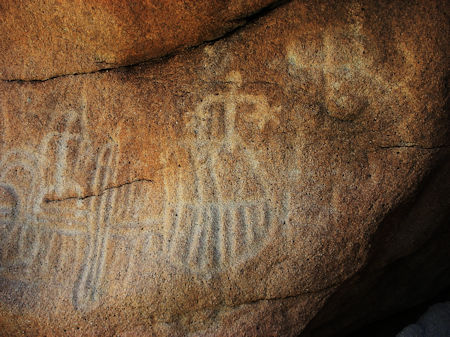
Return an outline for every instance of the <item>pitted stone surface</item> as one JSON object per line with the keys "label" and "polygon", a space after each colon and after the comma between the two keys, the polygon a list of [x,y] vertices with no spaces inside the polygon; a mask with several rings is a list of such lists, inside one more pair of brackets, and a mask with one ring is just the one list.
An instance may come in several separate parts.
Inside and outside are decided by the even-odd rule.
{"label": "pitted stone surface", "polygon": [[118,0],[103,0],[92,2],[81,1],[29,0],[24,1],[6,0],[0,4],[0,78],[10,80],[43,80],[64,74],[85,73],[143,62],[218,38],[244,24],[247,19],[277,2],[273,0],[230,0],[224,1],[198,0],[194,1],[176,0],[140,0],[136,1]]}

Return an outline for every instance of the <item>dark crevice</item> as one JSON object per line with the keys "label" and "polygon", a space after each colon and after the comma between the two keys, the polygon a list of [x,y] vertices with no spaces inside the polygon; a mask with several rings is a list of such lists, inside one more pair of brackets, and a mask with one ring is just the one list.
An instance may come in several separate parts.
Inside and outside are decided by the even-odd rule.
{"label": "dark crevice", "polygon": [[207,44],[213,44],[218,41],[228,38],[233,35],[241,31],[246,27],[272,12],[276,9],[286,4],[291,2],[293,0],[278,0],[273,2],[267,6],[260,9],[254,13],[245,17],[236,18],[228,21],[229,22],[239,22],[241,24],[222,35],[216,38],[210,40],[206,40],[202,43],[198,45],[187,48],[191,50]]}
{"label": "dark crevice", "polygon": [[389,145],[379,146],[379,149],[392,149],[411,148],[425,150],[435,150],[439,149],[450,148],[450,145],[445,145],[427,146],[423,146],[419,144],[399,144],[397,145]]}
{"label": "dark crevice", "polygon": [[245,17],[240,17],[227,21],[230,22],[236,22],[240,23],[236,27],[216,38],[204,41],[198,44],[168,53],[165,55],[148,59],[130,64],[114,66],[91,71],[70,73],[57,75],[42,79],[25,80],[23,79],[1,79],[1,81],[15,83],[36,83],[45,82],[50,80],[72,76],[84,75],[98,73],[102,73],[114,70],[125,69],[153,62],[158,62],[165,61],[184,52],[194,50],[202,47],[206,45],[212,45],[219,41],[227,38],[243,30],[244,28],[270,13],[276,9],[292,1],[293,0],[277,0],[253,13]]}
{"label": "dark crevice", "polygon": [[[362,336],[369,337],[378,337],[395,336],[406,327],[411,324],[414,324],[432,306],[438,303],[446,302],[450,301],[450,286],[441,291],[434,297],[411,307],[405,309],[366,325],[357,330],[340,337],[358,337]],[[450,274],[450,269],[446,272]]]}
{"label": "dark crevice", "polygon": [[61,198],[44,198],[44,203],[50,203],[61,202],[69,200],[84,200],[93,197],[99,197],[106,193],[107,191],[120,188],[129,185],[142,182],[146,182],[153,183],[153,180],[142,178],[140,179],[139,179],[124,183],[118,185],[112,186],[106,188],[102,191],[96,194],[91,194],[80,196],[72,196]]}

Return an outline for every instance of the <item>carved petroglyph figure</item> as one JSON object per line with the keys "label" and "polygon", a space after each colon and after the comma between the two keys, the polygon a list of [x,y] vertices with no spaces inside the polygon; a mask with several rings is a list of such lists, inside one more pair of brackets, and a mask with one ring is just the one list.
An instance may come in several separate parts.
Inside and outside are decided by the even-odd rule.
{"label": "carved petroglyph figure", "polygon": [[[255,254],[270,234],[276,222],[273,218],[274,213],[270,202],[271,192],[267,184],[268,178],[264,168],[259,162],[257,153],[244,142],[235,126],[240,104],[251,105],[250,112],[245,117],[261,131],[268,121],[275,118],[277,109],[271,108],[264,96],[250,95],[240,92],[242,81],[239,73],[233,71],[227,78],[230,88],[229,92],[207,95],[187,117],[185,137],[178,150],[168,152],[165,161],[165,183],[167,198],[164,251],[175,264],[180,264],[198,272],[212,272],[234,265]],[[180,164],[187,161],[187,165]]]}
{"label": "carved petroglyph figure", "polygon": [[109,236],[109,230],[110,218],[112,211],[116,206],[117,198],[117,189],[105,189],[115,181],[115,169],[117,166],[118,153],[115,144],[109,144],[102,148],[97,158],[96,168],[93,180],[93,185],[97,190],[106,192],[101,192],[100,196],[91,198],[89,202],[89,212],[87,224],[87,229],[89,237],[89,243],[87,252],[85,254],[85,263],[74,288],[74,304],[78,307],[86,307],[88,301],[96,301],[98,297],[98,288],[101,282],[102,274],[105,270],[105,258],[106,248]]}
{"label": "carved petroglyph figure", "polygon": [[0,160],[0,196],[2,233],[1,238],[0,266],[1,270],[11,269],[23,267],[25,271],[33,259],[34,247],[25,244],[26,238],[30,235],[35,235],[37,231],[29,225],[33,221],[32,212],[37,188],[36,184],[39,180],[38,159],[31,153],[23,150],[21,151],[10,151]]}
{"label": "carved petroglyph figure", "polygon": [[[299,79],[299,83],[304,83],[306,91],[308,85],[314,84],[321,88],[324,100],[323,105],[328,115],[333,118],[344,121],[350,121],[362,114],[369,104],[368,100],[371,95],[371,90],[366,83],[374,83],[383,84],[380,78],[373,78],[372,73],[368,73],[365,68],[364,39],[360,34],[360,23],[356,22],[345,29],[329,29],[322,32],[311,33],[301,36],[287,47],[287,52],[286,56],[289,74]],[[368,76],[372,80],[367,80]]]}
{"label": "carved petroglyph figure", "polygon": [[[75,283],[73,300],[77,307],[83,308],[96,299],[97,291],[104,269],[103,260],[108,234],[107,226],[112,208],[116,207],[115,190],[107,191],[99,196],[90,198],[84,202],[80,199],[71,203],[55,203],[58,198],[62,200],[74,191],[80,195],[83,189],[73,178],[78,170],[88,167],[89,158],[96,157],[91,187],[94,193],[100,193],[113,183],[118,156],[117,146],[112,143],[104,145],[96,155],[90,147],[90,142],[84,133],[85,121],[84,114],[78,115],[74,112],[56,114],[50,126],[51,132],[46,135],[42,141],[37,155],[21,151],[10,151],[2,158],[0,176],[0,192],[2,236],[2,247],[8,247],[1,255],[1,267],[7,276],[22,278],[27,275],[52,283],[65,280],[58,280],[58,271],[62,274],[66,272],[65,268],[71,268],[69,275],[78,275],[70,282]],[[17,264],[25,267],[15,273],[9,271]],[[55,270],[51,272],[47,271],[53,266]],[[90,207],[83,207],[88,202]]]}

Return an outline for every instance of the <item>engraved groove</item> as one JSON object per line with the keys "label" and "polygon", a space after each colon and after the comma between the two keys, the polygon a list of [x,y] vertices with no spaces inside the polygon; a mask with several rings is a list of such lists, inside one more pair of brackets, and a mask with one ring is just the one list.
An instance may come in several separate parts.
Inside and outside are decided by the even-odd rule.
{"label": "engraved groove", "polygon": [[205,246],[201,248],[205,251],[204,256],[204,267],[202,268],[212,269],[213,267],[214,242],[214,235],[212,225],[213,222],[211,208],[209,207],[204,207],[205,218],[203,223],[205,224],[204,230],[205,234],[204,245]]}
{"label": "engraved groove", "polygon": [[211,227],[213,239],[212,237],[212,260],[211,262],[213,267],[221,266],[220,265],[221,260],[220,253],[221,255],[220,231],[220,216],[218,207],[212,206],[210,207],[212,219],[211,223],[212,225]]}
{"label": "engraved groove", "polygon": [[253,218],[251,214],[251,208],[249,207],[245,207],[243,212],[242,213],[243,220],[242,220],[246,225],[245,231],[246,241],[251,244],[255,241],[255,234],[254,221],[250,220],[253,219]]}
{"label": "engraved groove", "polygon": [[218,206],[219,211],[218,213],[219,225],[218,223],[219,228],[218,233],[218,240],[217,244],[218,248],[219,265],[225,265],[227,262],[227,246],[226,225],[226,216],[223,207]]}
{"label": "engraved groove", "polygon": [[201,228],[199,224],[199,213],[200,213],[198,208],[195,208],[195,212],[194,213],[192,230],[190,234],[189,244],[188,261],[189,265],[194,266],[198,263],[198,249],[200,242]]}
{"label": "engraved groove", "polygon": [[126,255],[127,257],[127,265],[125,273],[124,282],[124,284],[128,284],[131,282],[133,274],[133,270],[135,263],[136,253],[138,249],[138,246],[139,242],[136,238],[132,240],[131,239],[130,248]]}

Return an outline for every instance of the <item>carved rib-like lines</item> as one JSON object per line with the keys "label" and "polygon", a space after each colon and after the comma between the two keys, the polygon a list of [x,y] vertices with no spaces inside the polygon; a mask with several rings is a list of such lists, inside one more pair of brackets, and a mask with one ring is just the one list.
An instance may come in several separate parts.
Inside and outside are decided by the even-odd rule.
{"label": "carved rib-like lines", "polygon": [[[260,246],[271,230],[271,210],[267,194],[269,190],[264,168],[260,165],[255,153],[247,148],[235,128],[237,103],[263,104],[261,110],[270,108],[266,101],[260,102],[260,97],[236,93],[238,89],[234,86],[228,94],[207,96],[197,107],[190,121],[186,125],[194,130],[187,133],[194,136],[179,144],[180,151],[187,154],[188,168],[180,168],[176,163],[184,157],[177,158],[177,153],[166,162],[164,185],[166,194],[166,206],[165,219],[167,255],[175,264],[186,266],[192,270],[202,272],[217,271],[240,262],[249,255],[256,252],[255,248]],[[222,164],[221,160],[228,156],[236,161],[236,172],[241,172],[243,178],[233,182],[231,193],[222,189],[226,180],[218,174]],[[249,183],[253,184],[258,192],[250,197],[246,188]],[[216,109],[217,106],[225,108],[223,112]],[[229,172],[221,172],[222,175]]]}
{"label": "carved rib-like lines", "polygon": [[182,263],[194,270],[210,270],[219,269],[239,259],[254,245],[258,244],[258,241],[263,239],[269,229],[271,221],[270,216],[270,207],[268,203],[250,202],[240,204],[236,202],[225,203],[185,204],[180,207],[178,216],[174,216],[177,230],[172,233],[170,246],[169,255],[174,262]]}
{"label": "carved rib-like lines", "polygon": [[100,153],[96,165],[96,169],[93,181],[93,188],[99,191],[108,190],[96,198],[90,199],[90,215],[88,224],[89,240],[88,250],[83,267],[78,281],[74,288],[74,294],[73,298],[75,306],[79,308],[87,307],[91,303],[96,300],[98,294],[97,287],[100,286],[101,280],[105,267],[105,258],[109,233],[108,226],[110,219],[112,205],[117,200],[117,189],[107,189],[108,186],[112,184],[115,179],[112,170],[117,164],[117,155],[113,145],[109,144]]}

